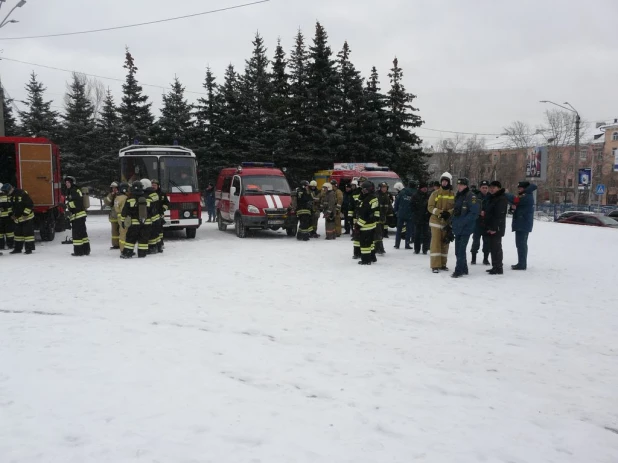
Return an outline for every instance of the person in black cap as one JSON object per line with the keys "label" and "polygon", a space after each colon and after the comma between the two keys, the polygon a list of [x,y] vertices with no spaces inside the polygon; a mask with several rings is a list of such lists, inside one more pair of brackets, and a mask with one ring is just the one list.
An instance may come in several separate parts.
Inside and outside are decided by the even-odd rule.
{"label": "person in black cap", "polygon": [[480,210],[480,204],[475,195],[469,188],[469,180],[466,178],[459,178],[457,182],[458,193],[456,194],[453,213],[452,224],[452,228],[455,240],[456,267],[454,272],[451,276],[456,279],[468,273],[466,250],[470,237],[474,231],[475,226]]}
{"label": "person in black cap", "polygon": [[516,236],[516,244],[518,255],[518,264],[510,266],[514,270],[527,270],[528,237],[533,228],[535,203],[534,202],[533,192],[537,189],[537,185],[531,183],[527,181],[521,181],[518,185],[518,196],[506,193],[507,201],[511,204],[514,211],[512,222],[512,230]]}
{"label": "person in black cap", "polygon": [[[476,257],[480,248],[481,238],[483,244],[482,248],[483,256],[483,265],[490,265],[488,258],[490,253],[489,243],[486,234],[484,213],[489,194],[489,183],[486,179],[480,182],[480,188],[476,194],[481,206],[481,211],[477,220],[473,236],[471,251],[471,263],[472,265],[476,264]],[[475,190],[471,188],[473,192]]]}
{"label": "person in black cap", "polygon": [[492,269],[486,271],[491,275],[503,275],[503,258],[502,239],[505,234],[508,203],[504,189],[499,181],[494,181],[490,183],[490,194],[486,201],[485,208],[484,226],[486,230],[489,247],[491,251],[491,255]]}
{"label": "person in black cap", "polygon": [[414,234],[414,253],[419,254],[422,249],[423,254],[427,254],[430,248],[431,234],[429,226],[429,221],[430,215],[427,209],[427,206],[430,195],[427,182],[420,181],[418,191],[413,195],[412,202],[413,217],[415,229]]}

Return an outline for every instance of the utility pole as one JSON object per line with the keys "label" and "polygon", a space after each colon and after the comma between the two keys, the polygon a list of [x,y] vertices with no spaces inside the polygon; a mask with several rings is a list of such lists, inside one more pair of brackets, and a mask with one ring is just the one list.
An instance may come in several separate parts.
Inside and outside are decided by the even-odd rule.
{"label": "utility pole", "polygon": [[5,135],[5,130],[4,109],[4,89],[0,79],[0,137],[4,137]]}

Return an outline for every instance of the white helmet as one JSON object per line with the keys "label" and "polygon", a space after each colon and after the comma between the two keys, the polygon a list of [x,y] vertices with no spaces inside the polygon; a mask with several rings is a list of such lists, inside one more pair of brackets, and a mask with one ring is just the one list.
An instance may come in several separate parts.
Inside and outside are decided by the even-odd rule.
{"label": "white helmet", "polygon": [[452,175],[448,172],[445,172],[441,175],[440,179],[440,183],[443,179],[447,179],[452,185]]}
{"label": "white helmet", "polygon": [[394,189],[399,192],[400,191],[403,189],[404,189],[404,184],[403,186],[402,182],[398,182],[394,184]]}
{"label": "white helmet", "polygon": [[144,189],[151,188],[152,186],[152,184],[150,180],[146,178],[142,179],[139,181],[141,182]]}
{"label": "white helmet", "polygon": [[358,185],[358,181],[356,180],[352,180],[351,185],[359,186]]}
{"label": "white helmet", "polygon": [[314,180],[312,180],[309,184],[309,186],[313,187],[317,187],[317,182]]}
{"label": "white helmet", "polygon": [[328,191],[332,191],[333,187],[331,186],[333,185],[328,182],[325,182],[322,186],[322,188],[326,188]]}

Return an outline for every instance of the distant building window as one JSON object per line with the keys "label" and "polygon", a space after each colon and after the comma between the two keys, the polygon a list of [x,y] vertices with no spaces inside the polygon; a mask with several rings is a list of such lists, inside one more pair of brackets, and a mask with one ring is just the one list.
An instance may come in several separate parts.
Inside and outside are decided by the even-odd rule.
{"label": "distant building window", "polygon": [[613,132],[612,136],[612,140],[614,141],[618,141],[618,131],[614,131],[616,132]]}
{"label": "distant building window", "polygon": [[580,150],[579,156],[580,154],[580,160],[586,160],[587,158],[587,150],[583,149],[585,150]]}
{"label": "distant building window", "polygon": [[573,179],[568,179],[568,187],[572,187],[573,185]]}

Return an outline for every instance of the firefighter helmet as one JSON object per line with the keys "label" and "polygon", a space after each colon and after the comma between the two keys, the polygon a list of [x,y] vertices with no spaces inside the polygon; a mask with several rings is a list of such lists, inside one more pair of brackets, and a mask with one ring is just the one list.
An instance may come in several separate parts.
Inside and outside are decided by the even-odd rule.
{"label": "firefighter helmet", "polygon": [[118,187],[120,193],[126,193],[129,189],[130,187],[128,183],[126,182],[121,182]]}
{"label": "firefighter helmet", "polygon": [[300,183],[301,186],[304,187],[308,186],[311,184],[306,180],[302,180]]}
{"label": "firefighter helmet", "polygon": [[141,181],[134,181],[131,187],[131,193],[136,196],[142,195],[143,193],[143,185]]}
{"label": "firefighter helmet", "polygon": [[388,187],[388,183],[386,182],[381,182],[379,185],[380,188],[385,187],[389,188]]}
{"label": "firefighter helmet", "polygon": [[313,187],[317,187],[317,182],[314,180],[312,180],[309,184],[309,186]]}
{"label": "firefighter helmet", "polygon": [[333,179],[331,179],[330,184],[334,186],[338,186],[338,184],[337,180]]}
{"label": "firefighter helmet", "polygon": [[371,182],[367,180],[366,180],[362,182],[361,187],[363,190],[367,190],[370,191],[374,188],[374,184]]}
{"label": "firefighter helmet", "polygon": [[398,191],[398,192],[404,189],[404,186],[402,182],[396,182],[394,186],[394,190]]}
{"label": "firefighter helmet", "polygon": [[110,184],[110,188],[118,188],[119,186],[118,182],[115,181]]}
{"label": "firefighter helmet", "polygon": [[157,179],[152,179],[151,182],[152,186],[153,185],[155,184],[160,185],[159,180]]}
{"label": "firefighter helmet", "polygon": [[144,178],[140,181],[143,187],[143,189],[147,189],[152,187],[152,184],[150,180],[146,178]]}
{"label": "firefighter helmet", "polygon": [[449,172],[445,172],[441,175],[440,179],[440,183],[444,180],[446,180],[450,183],[448,184],[452,184],[452,176]]}
{"label": "firefighter helmet", "polygon": [[4,183],[0,188],[1,191],[5,192],[9,192],[13,188],[11,184],[7,183]]}
{"label": "firefighter helmet", "polygon": [[70,182],[72,186],[76,184],[76,180],[74,176],[65,176],[64,178],[64,182]]}
{"label": "firefighter helmet", "polygon": [[330,183],[327,182],[322,185],[323,190],[324,189],[327,189],[328,191],[332,191],[333,187]]}

